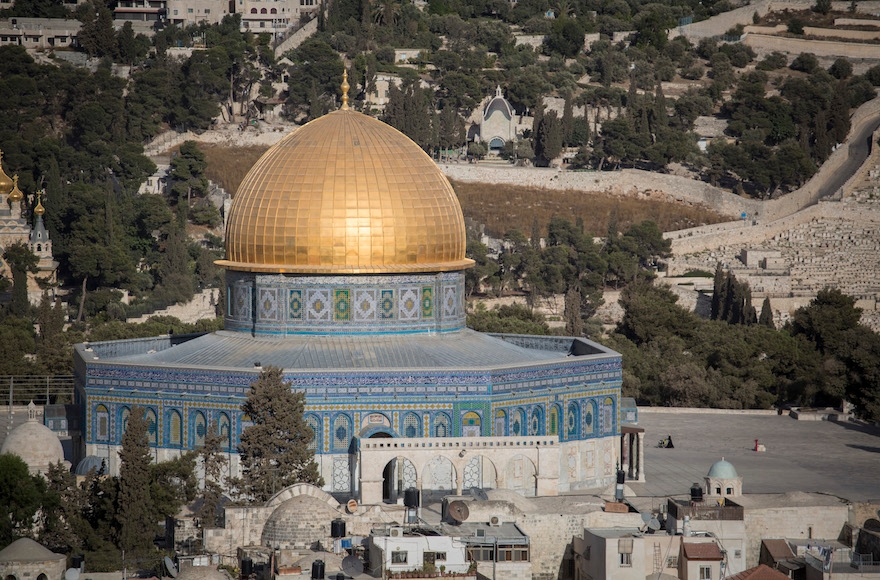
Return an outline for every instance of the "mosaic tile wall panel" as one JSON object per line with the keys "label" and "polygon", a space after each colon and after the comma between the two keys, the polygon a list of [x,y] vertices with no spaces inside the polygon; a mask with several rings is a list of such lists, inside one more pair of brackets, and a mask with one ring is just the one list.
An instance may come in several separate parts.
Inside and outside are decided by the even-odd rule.
{"label": "mosaic tile wall panel", "polygon": [[321,333],[332,332],[351,333],[430,332],[458,330],[465,325],[464,272],[428,274],[350,276],[295,276],[280,274],[269,275],[229,271],[227,275],[228,291],[231,297],[225,325],[226,329],[268,334]]}

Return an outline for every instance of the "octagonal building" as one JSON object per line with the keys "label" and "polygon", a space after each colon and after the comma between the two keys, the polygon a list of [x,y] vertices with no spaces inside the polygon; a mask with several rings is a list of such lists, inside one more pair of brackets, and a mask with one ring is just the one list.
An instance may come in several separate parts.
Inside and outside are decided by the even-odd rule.
{"label": "octagonal building", "polygon": [[414,143],[392,127],[344,106],[293,131],[259,158],[238,189],[228,214],[226,240],[226,309],[225,330],[196,336],[175,336],[81,344],[76,347],[77,398],[83,410],[81,456],[98,456],[116,473],[123,429],[132,405],[146,407],[156,458],[169,458],[201,444],[209,425],[216,421],[229,452],[231,474],[240,473],[236,446],[249,418],[240,411],[250,385],[265,365],[279,366],[294,389],[306,393],[306,420],[315,433],[311,444],[328,492],[340,499],[355,498],[364,503],[394,501],[402,490],[414,485],[426,493],[453,493],[473,487],[514,489],[526,495],[546,495],[612,483],[617,463],[629,464],[632,478],[643,475],[637,457],[622,457],[620,415],[621,355],[586,339],[483,334],[465,326],[464,271],[474,263],[465,257],[465,225],[456,195],[437,165]]}

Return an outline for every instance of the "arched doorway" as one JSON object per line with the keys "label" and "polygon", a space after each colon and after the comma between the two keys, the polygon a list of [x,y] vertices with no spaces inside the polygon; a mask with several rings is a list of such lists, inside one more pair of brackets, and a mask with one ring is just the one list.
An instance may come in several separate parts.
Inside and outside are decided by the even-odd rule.
{"label": "arched doorway", "polygon": [[[387,463],[383,471],[383,501],[387,503],[395,503],[399,497],[402,497],[404,491],[410,487],[417,487],[417,474],[415,466],[409,459],[402,457],[397,457]],[[386,434],[382,434],[376,433],[382,438],[391,436]]]}

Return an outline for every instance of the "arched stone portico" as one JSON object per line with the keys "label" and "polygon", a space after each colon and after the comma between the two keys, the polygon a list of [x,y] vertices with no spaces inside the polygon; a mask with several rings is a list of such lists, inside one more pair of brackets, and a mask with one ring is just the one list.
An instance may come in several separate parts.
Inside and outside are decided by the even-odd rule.
{"label": "arched stone portico", "polygon": [[559,475],[559,442],[557,436],[536,436],[532,437],[498,437],[375,439],[361,440],[359,447],[359,460],[361,476],[361,502],[365,504],[377,504],[383,502],[383,470],[389,462],[400,457],[406,458],[414,464],[418,473],[417,486],[422,491],[424,483],[422,479],[431,461],[441,458],[450,462],[454,471],[455,489],[448,492],[460,495],[463,491],[466,468],[475,455],[486,457],[495,475],[494,488],[512,488],[514,481],[507,482],[508,473],[520,473],[512,466],[514,461],[527,461],[534,468],[535,494],[548,496],[557,495]]}

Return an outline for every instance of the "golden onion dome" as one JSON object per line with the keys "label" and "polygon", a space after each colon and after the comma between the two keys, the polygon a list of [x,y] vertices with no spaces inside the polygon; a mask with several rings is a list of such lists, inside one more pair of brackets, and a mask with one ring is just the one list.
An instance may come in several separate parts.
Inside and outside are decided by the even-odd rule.
{"label": "golden onion dome", "polygon": [[234,198],[227,218],[226,259],[216,262],[227,269],[255,272],[321,274],[359,274],[454,271],[472,267],[473,261],[465,257],[465,227],[461,209],[451,185],[430,157],[411,140],[391,126],[363,114],[348,109],[344,98],[343,108],[317,119],[290,133],[263,155],[245,177]]}
{"label": "golden onion dome", "polygon": [[8,194],[8,200],[12,202],[18,202],[22,200],[24,196],[18,186],[18,174],[14,174],[13,179],[13,185],[12,189]]}
{"label": "golden onion dome", "polygon": [[0,151],[0,195],[7,195],[13,190],[14,184],[12,179],[3,171],[2,164],[2,151]]}
{"label": "golden onion dome", "polygon": [[34,215],[41,216],[45,213],[45,209],[41,203],[41,196],[42,192],[38,190],[37,195],[37,203],[33,210]]}

